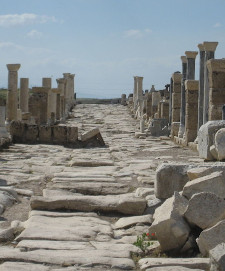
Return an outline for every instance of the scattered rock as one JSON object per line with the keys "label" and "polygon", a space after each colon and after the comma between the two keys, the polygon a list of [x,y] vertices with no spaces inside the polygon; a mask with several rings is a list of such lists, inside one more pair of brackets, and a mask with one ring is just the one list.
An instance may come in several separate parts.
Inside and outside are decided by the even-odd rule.
{"label": "scattered rock", "polygon": [[224,242],[220,244],[216,246],[216,247],[209,251],[209,253],[211,260],[212,263],[211,270],[214,270],[225,271],[225,244]]}
{"label": "scattered rock", "polygon": [[0,229],[0,241],[2,242],[6,242],[14,239],[14,229],[10,227],[11,228],[4,229]]}
{"label": "scattered rock", "polygon": [[183,189],[183,195],[189,199],[196,193],[205,192],[215,193],[216,195],[220,197],[224,197],[225,193],[225,181],[224,172],[220,171],[219,172],[215,172],[209,175],[192,180],[194,181],[187,182]]}
{"label": "scattered rock", "polygon": [[225,220],[222,220],[212,227],[202,231],[197,241],[200,251],[201,252],[203,256],[205,256],[209,255],[209,251],[216,247],[218,245],[222,243],[225,239]]}
{"label": "scattered rock", "polygon": [[177,191],[182,191],[182,190],[184,186],[189,180],[187,175],[187,171],[190,167],[189,165],[185,164],[180,165],[176,164],[168,164],[163,163],[158,167],[156,171],[155,192],[156,197],[162,199],[166,199],[172,196],[173,196],[174,192]]}
{"label": "scattered rock", "polygon": [[140,187],[135,191],[135,196],[138,197],[142,197],[144,198],[149,195],[153,195],[154,193],[154,188],[150,188]]}
{"label": "scattered rock", "polygon": [[205,229],[213,226],[218,222],[221,220],[225,219],[225,200],[222,198],[212,193],[204,192],[196,194],[195,194],[191,197],[187,209],[184,215],[188,222],[192,225],[196,225],[202,229]]}
{"label": "scattered rock", "polygon": [[187,200],[176,192],[175,192],[173,197],[166,200],[161,206],[157,208],[153,217],[154,221],[151,226],[149,230],[150,233],[155,233],[158,240],[161,246],[162,251],[166,251],[180,249],[186,242],[189,236],[190,228],[182,216],[187,208],[188,202]]}
{"label": "scattered rock", "polygon": [[139,223],[150,225],[152,224],[153,220],[152,215],[144,215],[142,216],[127,217],[121,218],[114,224],[114,229],[117,229],[126,228],[130,227]]}

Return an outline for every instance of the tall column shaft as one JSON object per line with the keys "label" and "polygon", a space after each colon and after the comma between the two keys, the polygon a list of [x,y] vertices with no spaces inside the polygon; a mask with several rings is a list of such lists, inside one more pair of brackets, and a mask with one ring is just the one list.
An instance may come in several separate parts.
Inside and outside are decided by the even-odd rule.
{"label": "tall column shaft", "polygon": [[205,57],[205,53],[203,44],[198,44],[200,56],[199,74],[199,84],[198,101],[198,131],[201,126],[202,126],[203,122],[203,113],[204,95],[204,73]]}
{"label": "tall column shaft", "polygon": [[8,121],[17,120],[18,99],[18,71],[20,67],[20,64],[7,64],[8,72],[8,83],[7,102],[7,109],[6,113]]}
{"label": "tall column shaft", "polygon": [[28,112],[28,108],[29,92],[29,79],[27,78],[20,78],[20,98],[19,100],[20,104],[20,108],[22,112]]}
{"label": "tall column shaft", "polygon": [[180,126],[179,130],[178,137],[182,138],[184,133],[185,123],[185,109],[186,105],[185,98],[185,82],[187,75],[187,60],[186,56],[181,56],[182,64],[182,73],[181,90],[181,102],[180,119]]}
{"label": "tall column shaft", "polygon": [[134,78],[134,83],[133,98],[133,102],[134,110],[136,110],[137,106],[137,76],[132,77]]}
{"label": "tall column shaft", "polygon": [[209,119],[209,85],[208,70],[206,65],[207,61],[214,58],[215,51],[218,44],[218,42],[204,42],[203,44],[205,51],[205,55],[204,74],[204,103],[203,108],[204,106],[203,113],[203,124],[205,124]]}
{"label": "tall column shaft", "polygon": [[47,114],[47,119],[50,120],[51,118],[51,111],[52,95],[51,89],[52,87],[52,79],[50,78],[42,78],[42,87],[45,87],[49,89],[48,96]]}
{"label": "tall column shaft", "polygon": [[170,83],[170,87],[169,91],[170,95],[169,98],[169,123],[171,126],[172,120],[172,101],[173,87],[173,80],[171,76]]}

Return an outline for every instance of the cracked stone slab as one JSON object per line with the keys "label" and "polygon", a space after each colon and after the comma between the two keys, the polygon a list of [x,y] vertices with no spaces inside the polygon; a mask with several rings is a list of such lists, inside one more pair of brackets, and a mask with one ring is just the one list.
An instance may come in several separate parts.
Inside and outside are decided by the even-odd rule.
{"label": "cracked stone slab", "polygon": [[141,270],[147,270],[145,269],[150,268],[149,270],[156,267],[166,267],[170,266],[183,267],[194,269],[199,269],[208,270],[210,267],[210,259],[208,258],[144,258],[140,260],[139,259],[138,266],[139,264]]}
{"label": "cracked stone slab", "polygon": [[22,261],[26,262],[52,264],[52,265],[71,266],[76,264],[79,265],[87,265],[91,267],[93,266],[106,265],[111,268],[132,269],[135,267],[134,262],[130,258],[130,253],[126,251],[120,251],[116,252],[104,250],[90,250],[87,258],[87,251],[67,250],[43,250],[43,249],[32,251],[22,252],[16,248],[0,247],[0,260],[7,261]]}
{"label": "cracked stone slab", "polygon": [[129,194],[114,195],[100,196],[67,196],[48,198],[43,197],[39,196],[33,197],[31,199],[31,209],[51,210],[55,210],[59,209],[64,210],[72,210],[94,212],[92,211],[116,212],[133,215],[142,215],[146,207],[146,200],[141,198],[137,198],[131,193]]}

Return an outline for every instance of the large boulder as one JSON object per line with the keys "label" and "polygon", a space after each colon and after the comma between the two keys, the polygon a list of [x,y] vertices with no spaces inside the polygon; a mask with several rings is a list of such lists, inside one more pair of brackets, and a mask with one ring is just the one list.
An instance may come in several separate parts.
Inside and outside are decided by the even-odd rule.
{"label": "large boulder", "polygon": [[215,137],[215,148],[217,152],[218,161],[219,160],[224,160],[225,158],[225,128],[222,128],[216,132]]}
{"label": "large boulder", "polygon": [[163,251],[178,250],[182,248],[186,242],[189,236],[190,228],[186,221],[184,220],[183,215],[188,205],[188,201],[183,197],[179,193],[175,192],[173,197],[168,199],[158,208],[157,208],[153,217],[154,221],[149,230],[150,233],[155,233],[158,240]]}
{"label": "large boulder", "polygon": [[209,251],[209,253],[211,260],[211,270],[214,270],[225,271],[225,242],[224,242],[220,244],[216,246],[216,247]]}
{"label": "large boulder", "polygon": [[192,180],[209,175],[210,174],[217,171],[224,171],[225,173],[225,167],[222,163],[218,165],[213,165],[207,166],[207,165],[195,167],[194,168],[190,168],[187,172],[188,177],[191,181]]}
{"label": "large boulder", "polygon": [[217,121],[209,121],[200,127],[198,134],[198,146],[199,156],[207,160],[212,160],[214,159],[213,156],[210,151],[210,148],[214,143],[215,134],[218,133],[216,132],[222,128],[225,128],[225,120],[219,120]]}
{"label": "large boulder", "polygon": [[212,227],[202,231],[197,241],[200,251],[201,252],[203,256],[205,256],[209,255],[209,251],[216,247],[218,245],[225,241],[225,220],[222,220]]}
{"label": "large boulder", "polygon": [[195,194],[202,192],[210,192],[215,194],[218,196],[223,198],[225,194],[225,173],[221,171],[218,171],[206,176],[198,178],[192,181],[186,183],[186,184],[183,189],[183,195],[189,199]]}
{"label": "large boulder", "polygon": [[184,214],[185,217],[190,224],[192,224],[196,225],[202,229],[205,229],[213,226],[217,223],[223,219],[225,219],[225,200],[222,198],[212,193],[204,192],[196,194],[195,194],[191,197],[187,209]]}
{"label": "large boulder", "polygon": [[156,172],[155,189],[155,196],[158,198],[162,199],[166,199],[172,197],[175,191],[182,191],[182,190],[184,186],[189,180],[187,174],[187,170],[191,168],[191,166],[186,164],[173,164],[163,163],[157,168]]}

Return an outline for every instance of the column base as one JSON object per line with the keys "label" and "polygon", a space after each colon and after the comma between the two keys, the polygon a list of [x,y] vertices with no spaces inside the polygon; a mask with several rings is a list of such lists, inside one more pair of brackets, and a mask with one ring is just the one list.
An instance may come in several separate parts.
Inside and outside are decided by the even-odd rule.
{"label": "column base", "polygon": [[185,126],[181,124],[179,128],[178,136],[179,138],[183,138],[185,130]]}

